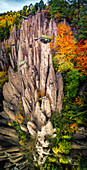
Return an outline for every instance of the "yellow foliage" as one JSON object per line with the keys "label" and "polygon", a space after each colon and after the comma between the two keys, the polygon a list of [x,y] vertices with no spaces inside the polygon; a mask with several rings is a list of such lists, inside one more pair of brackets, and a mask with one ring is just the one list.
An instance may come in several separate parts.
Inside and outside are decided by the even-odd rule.
{"label": "yellow foliage", "polygon": [[30,120],[31,116],[30,114],[28,117],[27,115],[27,119]]}
{"label": "yellow foliage", "polygon": [[54,16],[56,20],[57,17],[58,18],[60,13],[58,12],[57,13],[56,12]]}
{"label": "yellow foliage", "polygon": [[22,28],[21,27],[21,24],[19,22],[18,29]]}
{"label": "yellow foliage", "polygon": [[82,9],[82,5],[80,5],[80,9]]}
{"label": "yellow foliage", "polygon": [[59,151],[60,153],[61,151],[59,148],[55,147],[53,148],[52,149],[54,153],[56,157]]}
{"label": "yellow foliage", "polygon": [[19,100],[19,104],[22,104],[24,102],[20,101]]}
{"label": "yellow foliage", "polygon": [[37,167],[38,167],[38,166],[37,162],[34,162],[34,166]]}
{"label": "yellow foliage", "polygon": [[52,162],[56,162],[56,158],[52,158],[54,157],[50,158],[52,157],[48,157],[49,161]]}
{"label": "yellow foliage", "polygon": [[4,84],[8,79],[8,75],[7,72],[1,71],[0,74],[0,88],[2,88]]}
{"label": "yellow foliage", "polygon": [[6,74],[6,72],[2,71],[0,73],[0,79],[4,78],[4,77]]}
{"label": "yellow foliage", "polygon": [[13,26],[12,24],[9,30],[11,31],[9,32],[11,32],[13,28]]}
{"label": "yellow foliage", "polygon": [[58,71],[61,71],[62,74],[64,71],[72,70],[71,71],[75,70],[74,69],[74,64],[69,61],[63,60],[59,60],[58,67]]}
{"label": "yellow foliage", "polygon": [[0,27],[3,27],[1,26],[5,27],[6,25],[6,20],[3,20],[3,18],[0,22]]}
{"label": "yellow foliage", "polygon": [[23,141],[21,140],[19,141],[20,145],[24,145]]}
{"label": "yellow foliage", "polygon": [[10,123],[7,124],[10,126],[12,126],[12,124]]}
{"label": "yellow foliage", "polygon": [[23,110],[23,107],[19,106],[19,109],[22,110]]}
{"label": "yellow foliage", "polygon": [[34,7],[33,5],[30,9],[32,11]]}
{"label": "yellow foliage", "polygon": [[62,157],[63,158],[59,158],[59,162],[64,164],[68,164],[68,160],[67,159]]}

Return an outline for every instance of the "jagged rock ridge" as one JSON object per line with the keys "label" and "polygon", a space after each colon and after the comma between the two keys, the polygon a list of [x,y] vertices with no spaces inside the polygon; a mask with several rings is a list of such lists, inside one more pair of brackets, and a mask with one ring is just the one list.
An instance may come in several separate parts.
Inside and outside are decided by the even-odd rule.
{"label": "jagged rock ridge", "polygon": [[[43,10],[41,14],[37,12],[35,16],[29,16],[27,20],[23,19],[21,27],[20,32],[16,32],[16,28],[15,24],[9,38],[8,43],[12,42],[16,45],[12,45],[11,48],[10,59],[12,67],[13,68],[9,67],[9,81],[5,84],[3,88],[4,102],[3,101],[4,108],[3,117],[7,119],[7,123],[10,122],[12,123],[17,121],[20,125],[21,129],[27,133],[30,133],[32,137],[36,139],[36,147],[38,154],[34,152],[34,159],[40,165],[45,161],[50,152],[49,145],[49,141],[44,138],[49,135],[55,138],[55,133],[54,133],[56,129],[53,129],[53,126],[50,120],[51,112],[55,110],[61,114],[62,107],[63,93],[63,81],[62,76],[60,72],[55,73],[52,62],[52,58],[49,41],[45,40],[46,41],[41,41],[40,37],[42,33],[43,34],[49,37],[53,37],[54,38],[57,34],[57,27],[53,19],[48,22],[44,15]],[[18,117],[18,110],[20,101],[22,101],[22,105],[24,113],[23,119],[21,123]],[[18,71],[16,72],[13,71],[15,63],[16,61],[18,66]],[[38,92],[44,94],[40,100],[38,96]],[[31,120],[24,121],[29,115]],[[3,48],[3,43],[2,46]]]}

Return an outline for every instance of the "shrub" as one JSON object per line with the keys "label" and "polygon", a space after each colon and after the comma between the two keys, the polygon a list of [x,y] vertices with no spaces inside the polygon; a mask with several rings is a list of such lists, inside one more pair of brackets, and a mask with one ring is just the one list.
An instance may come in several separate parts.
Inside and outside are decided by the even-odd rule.
{"label": "shrub", "polygon": [[0,88],[2,88],[4,84],[8,79],[8,73],[3,71],[1,71],[0,74]]}

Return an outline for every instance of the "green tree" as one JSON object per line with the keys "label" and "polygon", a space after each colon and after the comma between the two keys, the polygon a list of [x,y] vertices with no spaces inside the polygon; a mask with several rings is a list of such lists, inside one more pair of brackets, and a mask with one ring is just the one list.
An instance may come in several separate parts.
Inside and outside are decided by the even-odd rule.
{"label": "green tree", "polygon": [[9,30],[10,26],[8,26],[8,22],[6,20],[6,26],[4,30],[4,38],[7,39],[9,38],[10,31]]}
{"label": "green tree", "polygon": [[69,0],[70,4],[70,9],[68,9],[69,14],[73,17],[71,17],[72,22],[71,20],[72,25],[76,27],[78,30],[78,31],[77,35],[75,35],[78,40],[85,39],[87,39],[87,1],[85,0]]}
{"label": "green tree", "polygon": [[44,0],[42,0],[39,2],[39,6],[40,10],[45,9],[45,5],[43,1]]}
{"label": "green tree", "polygon": [[24,6],[22,12],[25,17],[26,15],[27,6],[28,5]]}
{"label": "green tree", "polygon": [[83,40],[87,39],[87,7],[86,6],[82,6],[82,7],[79,11],[79,16],[78,29],[78,38],[77,36],[78,40],[85,39]]}
{"label": "green tree", "polygon": [[3,25],[1,26],[0,27],[0,41],[3,41],[4,39],[4,29]]}

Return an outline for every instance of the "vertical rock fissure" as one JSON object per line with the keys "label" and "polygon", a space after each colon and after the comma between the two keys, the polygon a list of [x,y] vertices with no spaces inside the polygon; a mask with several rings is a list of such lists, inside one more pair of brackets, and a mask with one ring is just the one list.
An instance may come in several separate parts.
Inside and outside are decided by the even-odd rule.
{"label": "vertical rock fissure", "polygon": [[[44,34],[50,37],[54,34],[55,37],[57,33],[57,28],[56,24],[51,19],[49,23],[48,22],[44,15],[44,12],[41,13],[36,12],[36,16],[29,16],[27,20],[22,19],[22,23],[20,31],[20,39],[18,39],[16,32],[16,27],[14,26],[12,31],[10,35],[10,39],[8,41],[12,41],[16,42],[17,48],[12,48],[12,55],[11,60],[18,63],[18,71],[16,72],[9,66],[9,81],[5,84],[3,88],[4,102],[3,101],[4,107],[4,111],[9,119],[8,124],[11,120],[14,124],[17,120],[19,128],[26,133],[30,134],[35,141],[36,150],[34,150],[34,161],[37,161],[38,165],[41,165],[46,159],[50,153],[49,144],[50,146],[49,140],[45,137],[50,135],[53,139],[56,135],[55,130],[50,120],[51,115],[51,111],[55,111],[56,107],[58,112],[61,113],[62,108],[63,90],[63,84],[62,75],[58,76],[57,82],[56,77],[52,62],[52,57],[51,52],[50,45],[49,41],[45,40],[44,42],[41,42],[40,37],[43,30]],[[17,113],[21,110],[18,109],[19,106],[23,106],[24,118],[20,111],[21,116]],[[19,120],[19,116],[23,119],[22,121]],[[22,103],[22,105],[19,105],[20,100]],[[26,118],[26,127],[24,121]],[[9,109],[13,106],[13,110]],[[7,109],[6,103],[9,107]],[[61,108],[59,107],[61,103]],[[36,37],[35,36],[38,34],[38,36]],[[37,40],[33,39],[38,38]]]}
{"label": "vertical rock fissure", "polygon": [[45,94],[46,96],[47,88],[47,83],[49,72],[50,67],[49,64],[49,54],[48,56],[48,67],[46,76],[45,89]]}

